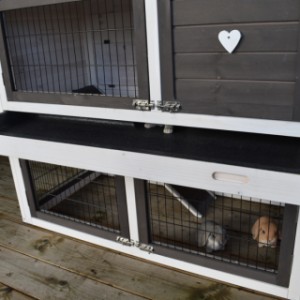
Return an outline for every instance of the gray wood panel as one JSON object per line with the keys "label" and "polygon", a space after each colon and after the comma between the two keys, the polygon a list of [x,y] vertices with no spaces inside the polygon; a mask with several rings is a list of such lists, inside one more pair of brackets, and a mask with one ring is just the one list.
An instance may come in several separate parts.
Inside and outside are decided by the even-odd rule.
{"label": "gray wood panel", "polygon": [[174,52],[186,53],[201,52],[224,52],[224,49],[217,38],[220,31],[225,30],[230,31],[237,28],[242,34],[242,38],[237,49],[238,53],[245,52],[286,52],[297,51],[298,47],[298,30],[299,24],[296,22],[283,24],[282,23],[261,25],[253,24],[241,25],[237,25],[200,26],[174,27]]}
{"label": "gray wood panel", "polygon": [[[174,87],[175,97],[182,105],[182,112],[219,115],[284,120],[292,120],[295,107],[295,100],[299,43],[299,26],[300,2],[296,0],[232,0],[228,1],[218,0],[173,0],[169,14],[172,16],[174,72],[171,81]],[[234,29],[239,30],[242,34],[242,38],[238,46],[233,54],[228,54],[218,40],[218,33],[223,30],[230,31]],[[168,35],[168,30],[161,28],[160,36]],[[167,42],[163,42],[162,48],[167,47]],[[162,55],[162,64],[166,64]]]}
{"label": "gray wood panel", "polygon": [[65,105],[88,106],[95,107],[104,107],[115,108],[115,107],[127,109],[133,109],[132,102],[132,98],[110,97],[99,95],[70,94],[39,93],[17,92],[11,92],[11,101],[29,102],[34,103],[62,104]]}
{"label": "gray wood panel", "polygon": [[178,0],[173,2],[173,9],[174,25],[209,24],[234,23],[254,22],[291,21],[298,20],[299,16],[299,12],[300,2],[296,0],[250,0],[232,0],[228,1],[220,0]]}
{"label": "gray wood panel", "polygon": [[295,83],[284,83],[246,82],[211,80],[176,80],[176,91],[177,99],[182,103],[182,112],[190,112],[204,114],[246,117],[260,118],[282,120],[292,120],[294,92],[295,92]]}
{"label": "gray wood panel", "polygon": [[46,5],[55,4],[67,2],[83,1],[81,0],[25,0],[27,1],[21,0],[1,0],[0,3],[0,11],[10,10],[20,8],[30,7]]}
{"label": "gray wood panel", "polygon": [[225,79],[248,80],[282,81],[295,81],[295,71],[297,59],[297,54],[291,53],[281,53],[265,54],[258,53],[256,54],[236,54],[232,55],[228,54],[179,54],[175,56],[175,66],[176,72],[175,77],[179,79]]}
{"label": "gray wood panel", "polygon": [[277,120],[292,121],[292,106],[287,106],[281,107],[269,105],[239,104],[240,103],[232,104],[220,104],[216,105],[215,103],[198,102],[200,103],[188,103],[182,111],[183,112],[207,115],[228,116],[234,117],[251,118],[262,119]]}
{"label": "gray wood panel", "polygon": [[176,88],[177,99],[184,103],[187,101],[199,101],[200,98],[205,99],[210,102],[220,103],[230,103],[261,104],[281,106],[290,105],[292,107],[295,89],[295,83],[256,82],[210,80],[177,80]]}

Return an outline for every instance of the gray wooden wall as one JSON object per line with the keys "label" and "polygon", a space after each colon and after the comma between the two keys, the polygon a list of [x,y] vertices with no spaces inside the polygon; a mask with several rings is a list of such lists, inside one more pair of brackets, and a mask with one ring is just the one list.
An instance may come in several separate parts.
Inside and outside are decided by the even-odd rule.
{"label": "gray wooden wall", "polygon": [[[171,33],[161,27],[161,36],[172,34],[172,51],[174,66],[173,72],[174,82],[173,89],[176,97],[182,104],[184,112],[259,118],[287,120],[297,119],[297,108],[300,104],[297,94],[297,85],[299,49],[299,22],[300,2],[296,0],[185,0],[174,0],[164,7],[170,6]],[[227,53],[218,40],[218,33],[223,30],[230,31],[234,29],[239,30],[242,34],[242,39],[238,47],[233,54]],[[171,86],[169,77],[163,83]]]}

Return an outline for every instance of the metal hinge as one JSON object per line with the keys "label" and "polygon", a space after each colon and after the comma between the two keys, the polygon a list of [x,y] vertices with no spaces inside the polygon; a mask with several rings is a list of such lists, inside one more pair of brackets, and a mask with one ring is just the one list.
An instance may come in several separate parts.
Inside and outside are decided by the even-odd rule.
{"label": "metal hinge", "polygon": [[157,104],[157,108],[162,111],[165,112],[178,112],[181,108],[181,104],[177,101],[165,101],[164,103],[160,102]]}
{"label": "metal hinge", "polygon": [[129,246],[134,246],[135,244],[135,242],[134,241],[127,238],[126,238],[119,236],[116,238],[116,241],[122,244],[122,245]]}
{"label": "metal hinge", "polygon": [[133,101],[132,105],[135,109],[145,111],[149,111],[155,107],[155,105],[153,101],[144,100],[137,99],[133,100]]}

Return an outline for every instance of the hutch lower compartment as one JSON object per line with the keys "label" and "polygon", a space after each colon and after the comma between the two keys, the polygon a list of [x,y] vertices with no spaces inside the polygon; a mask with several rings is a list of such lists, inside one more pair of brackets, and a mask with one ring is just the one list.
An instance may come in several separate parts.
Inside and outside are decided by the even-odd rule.
{"label": "hutch lower compartment", "polygon": [[[140,238],[139,241],[131,241],[129,232],[124,177],[32,161],[22,160],[21,164],[32,216],[106,238],[112,239],[127,244],[142,244],[145,251],[176,258],[209,267],[269,282],[282,286],[288,286],[291,268],[298,210],[297,206],[281,203],[226,194],[151,181],[135,180],[135,186]],[[256,221],[258,224],[257,233],[253,232]],[[268,218],[264,225],[260,218]]]}
{"label": "hutch lower compartment", "polygon": [[147,227],[143,226],[140,238],[142,242],[152,245],[154,252],[210,267],[274,283],[279,285],[288,286],[290,270],[292,261],[298,207],[281,203],[227,194],[210,192],[202,190],[147,181],[136,180],[136,186],[138,210],[138,217],[141,224],[147,220]]}
{"label": "hutch lower compartment", "polygon": [[129,238],[129,233],[124,181],[123,177],[106,174],[50,164],[31,161],[21,161],[24,178],[27,186],[28,199],[31,210],[33,216],[94,234],[103,236],[107,238],[114,239],[120,235]]}

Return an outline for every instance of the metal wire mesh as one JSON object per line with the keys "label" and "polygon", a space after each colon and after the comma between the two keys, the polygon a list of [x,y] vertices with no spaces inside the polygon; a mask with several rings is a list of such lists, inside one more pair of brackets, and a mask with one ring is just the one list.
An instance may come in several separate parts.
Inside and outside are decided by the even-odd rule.
{"label": "metal wire mesh", "polygon": [[132,6],[131,0],[86,0],[53,5],[14,10],[3,13],[4,35],[8,50],[9,61],[15,90],[31,92],[81,93],[88,94],[99,94],[118,97],[138,97],[137,78],[134,45]]}
{"label": "metal wire mesh", "polygon": [[[258,199],[253,199],[215,193],[152,182],[147,182],[147,193],[150,229],[150,239],[152,243],[168,248],[203,256],[214,259],[268,272],[277,274],[278,270],[279,258],[280,231],[283,222],[284,204]],[[277,245],[265,244],[260,244],[252,237],[252,226],[262,216],[268,217],[277,227]],[[211,242],[218,241],[218,243]]]}
{"label": "metal wire mesh", "polygon": [[35,199],[36,209],[44,213],[54,215],[64,219],[70,220],[114,232],[119,233],[120,229],[119,212],[116,193],[115,177],[110,175],[94,172],[61,166],[37,162],[29,161],[28,163],[32,181],[34,195]]}

